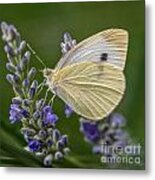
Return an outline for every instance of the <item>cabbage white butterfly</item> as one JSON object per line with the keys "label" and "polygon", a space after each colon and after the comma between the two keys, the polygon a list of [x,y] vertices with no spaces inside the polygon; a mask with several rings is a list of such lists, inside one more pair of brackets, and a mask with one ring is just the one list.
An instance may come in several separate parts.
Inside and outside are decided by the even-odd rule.
{"label": "cabbage white butterfly", "polygon": [[128,31],[121,29],[108,29],[92,36],[88,38],[76,45],[67,53],[62,57],[56,66],[54,70],[48,68],[43,70],[43,75],[47,80],[47,84],[52,92],[62,99],[65,103],[72,107],[75,112],[80,115],[91,120],[99,120],[107,116],[110,112],[114,110],[121,100],[124,94],[125,88],[125,78],[123,72],[125,65],[128,43]]}

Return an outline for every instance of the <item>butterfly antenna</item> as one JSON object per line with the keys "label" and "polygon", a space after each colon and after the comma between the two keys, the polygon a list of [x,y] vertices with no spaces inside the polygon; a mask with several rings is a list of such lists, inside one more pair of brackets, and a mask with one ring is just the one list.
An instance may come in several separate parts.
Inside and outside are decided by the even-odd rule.
{"label": "butterfly antenna", "polygon": [[44,64],[42,59],[38,56],[36,52],[30,45],[30,44],[27,43],[27,46],[28,48],[39,62],[44,66],[45,69],[46,67],[46,65]]}

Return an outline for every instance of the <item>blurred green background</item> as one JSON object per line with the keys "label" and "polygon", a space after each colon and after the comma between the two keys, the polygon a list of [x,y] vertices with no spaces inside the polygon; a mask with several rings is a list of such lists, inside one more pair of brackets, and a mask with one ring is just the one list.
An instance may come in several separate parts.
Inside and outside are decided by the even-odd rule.
{"label": "blurred green background", "polygon": [[[63,32],[68,31],[78,42],[96,33],[109,28],[122,28],[128,30],[130,35],[127,61],[125,70],[125,74],[127,81],[127,87],[125,95],[121,103],[116,110],[117,111],[122,113],[127,119],[127,129],[135,142],[140,143],[144,145],[145,121],[145,63],[144,59],[145,55],[144,19],[144,1],[129,1],[125,2],[89,2],[77,3],[54,3],[32,4],[0,4],[0,21],[5,21],[15,25],[21,34],[23,39],[30,43],[44,61],[47,66],[53,68],[59,60],[61,56],[60,47]],[[0,117],[1,127],[0,131],[1,153],[1,166],[42,166],[40,162],[36,158],[22,150],[25,143],[22,136],[19,131],[20,125],[9,125],[8,111],[13,93],[11,87],[5,78],[7,72],[5,68],[6,58],[3,49],[3,44],[0,39]],[[78,116],[74,114],[71,118],[66,119],[64,115],[64,104],[57,98],[55,106],[55,112],[59,115],[60,119],[58,126],[61,130],[61,132],[69,135],[70,146],[72,151],[70,159],[57,164],[56,167],[82,167],[83,164],[87,164],[87,168],[109,168],[100,164],[100,157],[91,154],[91,146],[83,140],[83,136],[79,131],[79,125]],[[144,163],[142,165],[137,167],[127,165],[125,164],[118,168],[129,169],[144,169]],[[36,59],[32,57],[32,64],[41,70],[42,68]],[[14,157],[14,160],[3,159],[3,156]],[[144,162],[144,156],[142,156],[143,160],[142,161]],[[74,162],[76,158],[76,164]]]}

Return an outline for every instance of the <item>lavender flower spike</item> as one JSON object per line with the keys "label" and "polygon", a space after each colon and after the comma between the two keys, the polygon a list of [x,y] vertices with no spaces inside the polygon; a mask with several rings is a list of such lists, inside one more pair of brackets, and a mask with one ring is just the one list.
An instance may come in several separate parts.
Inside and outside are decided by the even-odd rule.
{"label": "lavender flower spike", "polygon": [[[69,150],[68,145],[68,139],[67,135],[62,135],[56,127],[58,119],[58,117],[47,103],[47,99],[38,97],[40,93],[39,84],[36,78],[37,71],[35,67],[30,67],[30,60],[31,54],[26,48],[26,41],[23,41],[19,33],[15,27],[4,22],[2,22],[1,25],[2,34],[2,38],[5,43],[5,52],[7,56],[9,62],[6,63],[6,67],[9,73],[6,77],[12,87],[16,97],[12,99],[12,103],[10,107],[9,113],[10,115],[9,119],[11,124],[19,122],[21,125],[21,132],[24,137],[26,145],[26,150],[41,158],[44,165],[47,166],[52,166],[53,161],[57,161],[61,159],[68,154]],[[73,43],[67,41],[68,44],[72,45]]]}
{"label": "lavender flower spike", "polygon": [[117,113],[112,113],[106,118],[105,119],[98,122],[92,122],[83,118],[80,119],[80,123],[81,125],[80,130],[84,135],[85,140],[93,145],[92,150],[92,152],[96,154],[100,154],[102,156],[116,156],[118,155],[113,152],[109,152],[105,151],[107,150],[106,146],[121,147],[123,148],[124,147],[130,143],[130,138],[128,134],[123,128],[125,125],[125,119],[121,114]]}
{"label": "lavender flower spike", "polygon": [[63,41],[65,41],[61,43],[61,51],[63,55],[65,54],[76,45],[76,41],[74,38],[73,40],[71,36],[67,31],[65,34],[64,32]]}

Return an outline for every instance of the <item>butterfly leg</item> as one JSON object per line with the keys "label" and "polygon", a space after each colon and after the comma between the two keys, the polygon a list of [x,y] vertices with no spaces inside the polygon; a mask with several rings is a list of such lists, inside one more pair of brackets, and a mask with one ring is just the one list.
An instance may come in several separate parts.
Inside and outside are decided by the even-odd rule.
{"label": "butterfly leg", "polygon": [[46,103],[48,96],[49,90],[50,92],[50,88],[48,88],[45,95],[44,100],[44,105]]}
{"label": "butterfly leg", "polygon": [[48,104],[52,106],[53,106],[54,100],[56,96],[56,94],[54,94],[50,100]]}
{"label": "butterfly leg", "polygon": [[43,89],[46,85],[46,80],[45,78],[41,84],[40,82],[40,85],[38,87],[38,96],[40,94]]}

